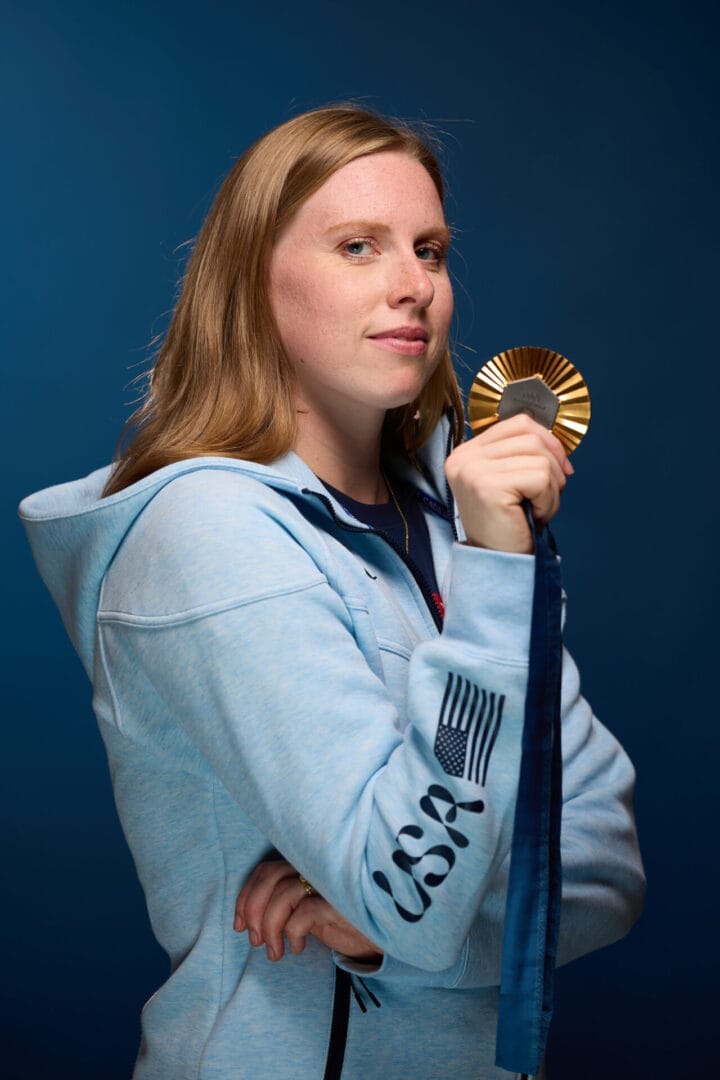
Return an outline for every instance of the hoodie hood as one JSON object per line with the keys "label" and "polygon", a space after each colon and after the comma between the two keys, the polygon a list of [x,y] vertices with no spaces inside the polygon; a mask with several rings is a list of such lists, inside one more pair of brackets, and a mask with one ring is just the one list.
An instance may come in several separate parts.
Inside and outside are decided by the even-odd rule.
{"label": "hoodie hood", "polygon": [[[166,466],[114,495],[103,498],[102,493],[113,466],[101,468],[81,479],[47,488],[27,497],[20,504],[19,513],[26,530],[38,570],[60,611],[64,624],[90,679],[93,672],[96,617],[103,580],[122,542],[145,507],[164,486],[183,474],[200,469],[221,469],[242,472],[277,490],[300,495],[312,491],[322,495],[339,518],[357,526],[355,519],[331,497],[319,480],[296,454],[290,452],[267,466],[228,457],[202,457],[189,459]],[[404,458],[393,462],[393,467],[433,500],[439,500],[444,510],[446,502],[443,465],[447,450],[449,423],[444,419],[418,455],[423,471],[419,472]]]}

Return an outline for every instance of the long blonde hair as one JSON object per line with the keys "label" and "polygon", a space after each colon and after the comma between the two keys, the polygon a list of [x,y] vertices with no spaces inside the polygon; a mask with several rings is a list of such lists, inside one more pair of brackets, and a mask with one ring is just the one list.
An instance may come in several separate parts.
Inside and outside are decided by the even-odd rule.
{"label": "long blonde hair", "polygon": [[[269,262],[275,240],[299,208],[333,173],[360,156],[391,150],[401,151],[421,163],[431,176],[442,203],[444,194],[440,165],[428,145],[405,124],[383,118],[352,105],[322,107],[293,118],[263,136],[241,156],[223,182],[194,245],[170,327],[157,356],[143,404],[129,420],[118,447],[115,467],[103,494],[113,494],[165,465],[193,456],[220,455],[268,463],[293,447],[296,419],[290,366],[281,344],[269,302],[268,289]],[[388,412],[385,431],[411,455],[417,451],[448,407],[454,411],[456,442],[462,440],[462,404],[448,346],[418,400]]]}

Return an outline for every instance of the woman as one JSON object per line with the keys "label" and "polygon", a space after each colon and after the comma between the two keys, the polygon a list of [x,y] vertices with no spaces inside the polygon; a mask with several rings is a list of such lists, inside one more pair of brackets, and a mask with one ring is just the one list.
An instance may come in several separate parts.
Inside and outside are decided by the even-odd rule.
{"label": "woman", "polygon": [[[155,934],[171,958],[172,975],[144,1008],[136,1078],[322,1077],[487,1078],[509,1075],[493,1065],[503,916],[522,732],[533,579],[532,539],[521,504],[528,499],[540,524],[553,517],[571,468],[557,439],[525,417],[514,417],[462,446],[461,405],[447,345],[452,308],[440,171],[431,150],[411,131],[353,107],[330,107],[299,116],[267,134],[238,161],[219,192],[191,256],[179,301],[130,444],[114,467],[31,497],[21,507],[37,559],[95,687],[94,707],[107,748],[118,810],[143,885]],[[619,938],[636,918],[644,885],[631,812],[632,766],[580,696],[577,670],[566,656],[563,671],[564,756],[562,962]],[[281,962],[283,929],[297,954]],[[350,983],[359,1002],[348,1011]]]}

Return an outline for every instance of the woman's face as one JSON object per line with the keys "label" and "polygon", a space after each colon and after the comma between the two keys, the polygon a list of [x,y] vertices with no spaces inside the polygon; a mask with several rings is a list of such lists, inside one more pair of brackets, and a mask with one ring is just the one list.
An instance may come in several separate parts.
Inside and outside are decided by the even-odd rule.
{"label": "woman's face", "polygon": [[424,166],[401,152],[391,151],[360,157],[337,171],[300,208],[275,245],[270,268],[270,298],[281,339],[295,373],[298,409],[353,427],[370,421],[376,427],[386,410],[415,400],[439,362],[447,341],[453,301],[446,260],[449,236],[437,191]]}

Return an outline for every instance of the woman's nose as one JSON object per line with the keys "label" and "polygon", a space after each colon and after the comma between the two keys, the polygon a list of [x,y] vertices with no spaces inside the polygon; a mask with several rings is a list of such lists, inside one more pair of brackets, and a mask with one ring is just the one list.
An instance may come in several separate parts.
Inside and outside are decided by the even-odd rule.
{"label": "woman's nose", "polygon": [[405,304],[425,308],[429,306],[434,296],[435,289],[434,284],[427,269],[413,252],[412,256],[399,258],[393,265],[389,276],[388,291],[388,301],[391,307],[396,307]]}

